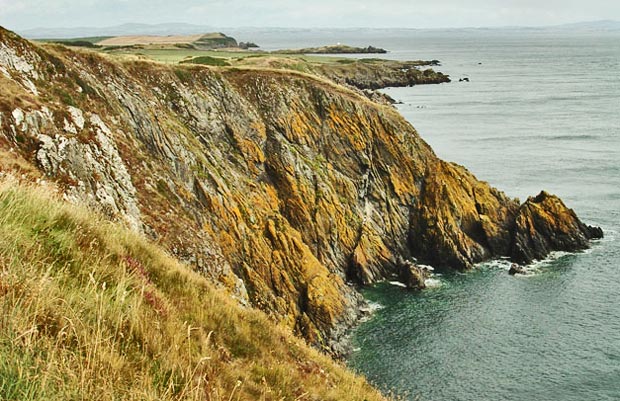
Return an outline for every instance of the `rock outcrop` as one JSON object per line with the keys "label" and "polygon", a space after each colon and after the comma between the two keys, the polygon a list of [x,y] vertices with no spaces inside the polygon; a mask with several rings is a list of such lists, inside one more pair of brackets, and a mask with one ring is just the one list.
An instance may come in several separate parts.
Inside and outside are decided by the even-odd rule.
{"label": "rock outcrop", "polygon": [[328,347],[357,319],[361,298],[350,281],[364,286],[400,274],[401,262],[416,257],[421,263],[464,270],[483,260],[507,254],[520,262],[542,257],[551,250],[582,249],[597,232],[587,228],[553,198],[530,201],[523,206],[473,176],[465,168],[439,160],[413,127],[392,108],[379,105],[333,82],[290,71],[221,69],[199,66],[171,66],[135,60],[115,61],[88,51],[73,51],[57,45],[36,46],[9,32],[0,29],[0,152],[11,153],[16,170],[31,165],[62,187],[68,199],[81,201],[151,237],[224,288],[240,301],[262,309],[315,344]]}
{"label": "rock outcrop", "polygon": [[408,62],[381,60],[361,60],[354,63],[340,66],[335,66],[331,64],[325,64],[315,70],[314,72],[341,84],[364,90],[374,90],[391,87],[403,87],[427,84],[438,84],[451,82],[449,76],[429,68],[422,68],[431,65],[431,62]]}
{"label": "rock outcrop", "polygon": [[308,60],[304,58],[289,58],[274,56],[265,56],[261,57],[246,57],[232,63],[237,68],[249,67],[267,69],[284,69],[304,72],[316,76],[323,77],[360,93],[391,87],[404,87],[425,84],[438,84],[451,82],[450,77],[429,67],[437,66],[438,60],[428,61],[423,60],[413,61],[402,61],[379,59],[342,59],[329,62],[319,62]]}
{"label": "rock outcrop", "polygon": [[522,266],[519,265],[515,263],[513,263],[509,269],[509,275],[513,276],[518,274],[522,275],[526,275],[527,274],[527,270]]}
{"label": "rock outcrop", "polygon": [[423,289],[427,287],[425,282],[430,276],[430,272],[423,268],[418,266],[410,261],[405,261],[400,265],[399,280],[409,289]]}
{"label": "rock outcrop", "polygon": [[351,54],[384,54],[388,52],[385,49],[372,46],[362,47],[357,47],[337,44],[339,45],[330,45],[318,47],[295,49],[281,50],[275,51],[272,53],[281,54]]}
{"label": "rock outcrop", "polygon": [[599,228],[586,225],[580,221],[573,210],[566,207],[558,197],[543,191],[538,196],[529,198],[520,208],[515,221],[511,259],[516,262],[523,264],[527,264],[537,259],[544,259],[551,251],[563,251],[572,252],[587,249],[589,245],[589,240],[603,238],[603,231]]}

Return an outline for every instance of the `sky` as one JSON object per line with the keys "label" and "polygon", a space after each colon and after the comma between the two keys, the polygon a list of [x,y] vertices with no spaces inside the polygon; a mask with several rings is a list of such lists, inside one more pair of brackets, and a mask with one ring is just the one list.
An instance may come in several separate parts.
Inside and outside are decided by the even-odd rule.
{"label": "sky", "polygon": [[426,28],[521,26],[535,26],[556,25],[573,22],[615,19],[620,21],[620,1],[614,0],[402,0],[271,0],[264,1],[247,0],[0,0],[0,25],[16,30],[45,27],[94,27],[113,26],[125,23],[145,23],[149,24],[178,22],[219,27],[381,27]]}

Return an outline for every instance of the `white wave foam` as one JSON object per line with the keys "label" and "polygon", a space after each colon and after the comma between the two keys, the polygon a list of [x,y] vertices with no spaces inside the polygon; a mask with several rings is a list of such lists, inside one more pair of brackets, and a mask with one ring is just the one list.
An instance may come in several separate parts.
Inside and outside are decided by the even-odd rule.
{"label": "white wave foam", "polygon": [[495,269],[508,270],[509,270],[512,263],[508,260],[503,258],[501,259],[497,259],[490,261],[477,264],[476,267],[480,268],[481,267],[487,267]]}
{"label": "white wave foam", "polygon": [[366,305],[364,305],[360,307],[360,311],[364,314],[368,316],[371,316],[377,311],[384,308],[384,306],[377,302],[375,302],[367,300],[365,304]]}
{"label": "white wave foam", "polygon": [[618,233],[616,230],[604,229],[604,238],[598,239],[593,241],[594,244],[613,242],[617,239]]}
{"label": "white wave foam", "polygon": [[537,260],[532,263],[528,266],[531,270],[538,270],[542,267],[546,267],[563,257],[570,255],[574,255],[575,253],[568,252],[562,251],[556,251],[550,253],[547,258],[541,260]]}
{"label": "white wave foam", "polygon": [[433,277],[432,277],[425,280],[425,284],[427,288],[437,288],[442,286],[444,284],[443,283],[440,279]]}
{"label": "white wave foam", "polygon": [[[605,231],[606,236],[605,239],[594,241],[594,246],[585,250],[576,252],[555,251],[550,253],[545,259],[532,261],[532,263],[523,267],[527,273],[518,275],[522,277],[528,277],[536,274],[540,272],[541,268],[547,267],[558,260],[569,255],[589,254],[601,248],[600,242],[604,241],[606,242],[615,240],[615,237],[607,236],[608,233],[613,233],[613,231]],[[501,257],[501,258],[479,263],[474,266],[477,268],[484,268],[499,269],[509,271],[512,265],[512,263],[508,257]]]}
{"label": "white wave foam", "polygon": [[[441,279],[440,280],[441,274],[437,274],[431,273],[430,277],[425,280],[424,282],[427,289],[440,287],[444,284],[443,283]],[[402,288],[407,288],[407,287],[404,283],[397,281],[389,281],[388,283],[391,285]]]}
{"label": "white wave foam", "polygon": [[370,312],[374,312],[378,310],[383,309],[384,307],[383,305],[377,302],[371,301],[367,301],[368,306],[368,310],[369,308]]}
{"label": "white wave foam", "polygon": [[543,268],[548,267],[561,258],[567,256],[571,255],[575,255],[575,253],[568,252],[562,251],[554,251],[549,254],[547,258],[540,260],[536,260],[530,264],[522,268],[527,272],[524,274],[516,274],[515,277],[520,278],[526,278],[536,276],[542,273]]}
{"label": "white wave foam", "polygon": [[366,300],[366,304],[362,306],[358,309],[361,313],[361,316],[358,322],[363,323],[369,321],[374,315],[377,311],[383,309],[384,307],[383,305],[377,302]]}

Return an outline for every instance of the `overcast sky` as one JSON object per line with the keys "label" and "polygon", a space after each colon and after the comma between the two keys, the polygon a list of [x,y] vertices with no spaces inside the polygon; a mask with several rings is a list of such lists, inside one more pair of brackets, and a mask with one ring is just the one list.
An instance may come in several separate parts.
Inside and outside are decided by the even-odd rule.
{"label": "overcast sky", "polygon": [[620,19],[620,1],[616,0],[383,0],[271,0],[264,1],[248,0],[0,0],[0,24],[10,29],[24,29],[43,27],[111,26],[129,22],[148,23],[180,22],[221,27],[400,27],[411,28],[520,26],[537,26],[606,19]]}

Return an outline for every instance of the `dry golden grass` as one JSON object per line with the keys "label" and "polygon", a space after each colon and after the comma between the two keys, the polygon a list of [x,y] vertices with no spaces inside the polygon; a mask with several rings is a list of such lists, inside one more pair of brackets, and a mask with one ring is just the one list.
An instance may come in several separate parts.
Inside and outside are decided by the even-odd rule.
{"label": "dry golden grass", "polygon": [[5,111],[9,112],[13,110],[17,107],[23,108],[32,107],[36,107],[40,105],[40,100],[15,81],[4,76],[0,72],[0,87],[2,91],[2,96],[0,99],[0,111]]}
{"label": "dry golden grass", "polygon": [[26,187],[6,180],[0,182],[0,400],[379,400],[384,399],[363,380],[309,347],[282,328],[274,326],[263,313],[250,309],[242,309],[224,293],[214,289],[202,276],[192,272],[140,237],[81,208],[67,205],[48,195],[48,190]]}
{"label": "dry golden grass", "polygon": [[135,35],[119,36],[105,39],[97,43],[98,45],[107,46],[145,45],[156,44],[167,44],[190,43],[195,42],[205,36],[204,34],[197,34],[195,35],[182,35],[168,36],[146,35]]}

